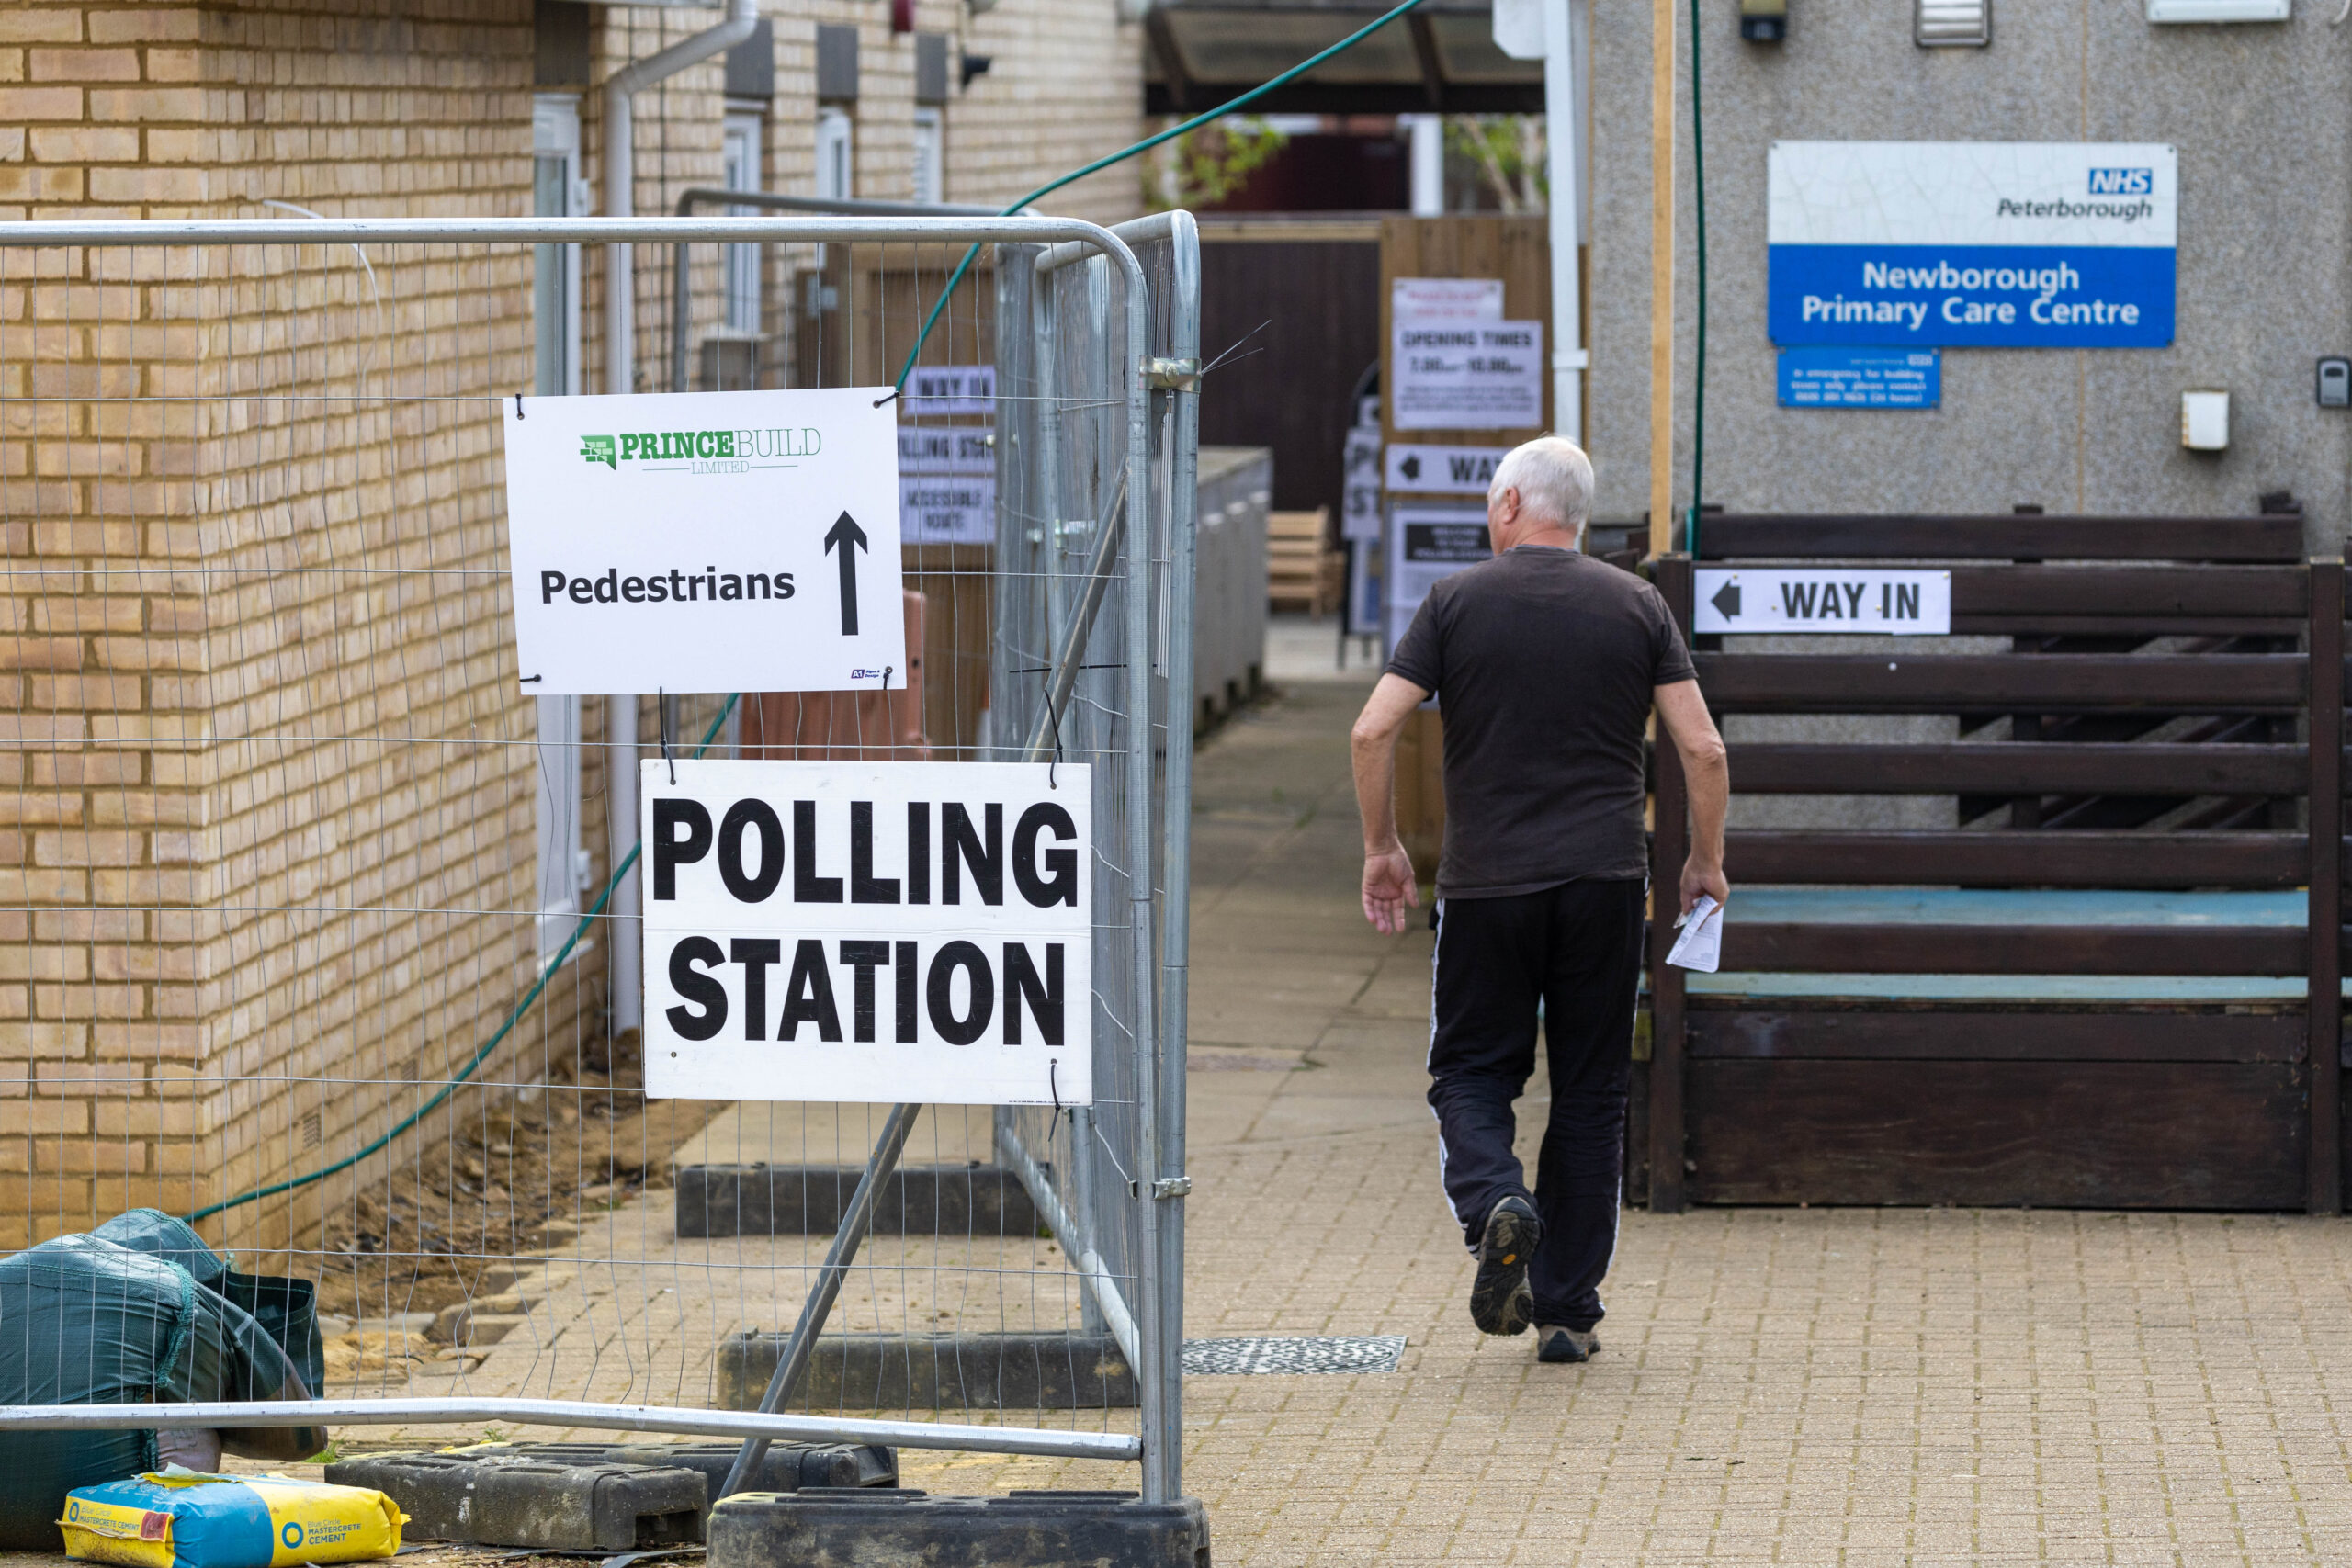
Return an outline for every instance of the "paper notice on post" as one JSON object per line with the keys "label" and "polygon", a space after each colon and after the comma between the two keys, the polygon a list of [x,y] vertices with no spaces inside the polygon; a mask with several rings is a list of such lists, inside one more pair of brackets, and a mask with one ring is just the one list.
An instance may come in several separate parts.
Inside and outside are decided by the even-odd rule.
{"label": "paper notice on post", "polygon": [[1702,894],[1680,923],[1680,934],[1667,957],[1668,964],[1699,972],[1715,973],[1719,966],[1724,908],[1710,896]]}

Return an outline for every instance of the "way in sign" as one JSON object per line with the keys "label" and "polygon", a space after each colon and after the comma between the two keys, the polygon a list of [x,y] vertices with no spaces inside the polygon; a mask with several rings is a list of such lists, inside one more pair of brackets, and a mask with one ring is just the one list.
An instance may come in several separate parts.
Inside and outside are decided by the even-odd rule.
{"label": "way in sign", "polygon": [[1946,570],[1752,569],[1705,568],[1695,571],[1694,632],[1699,634],[1790,633],[1942,635],[1951,630],[1951,573]]}

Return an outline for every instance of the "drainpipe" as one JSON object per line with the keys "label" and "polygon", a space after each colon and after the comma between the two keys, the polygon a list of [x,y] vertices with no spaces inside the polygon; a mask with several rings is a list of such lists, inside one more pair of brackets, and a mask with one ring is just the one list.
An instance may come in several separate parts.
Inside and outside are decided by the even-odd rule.
{"label": "drainpipe", "polygon": [[[604,85],[604,175],[605,216],[634,216],[633,94],[750,39],[758,21],[757,0],[728,0],[726,21],[616,72]],[[617,866],[636,845],[639,834],[638,783],[635,745],[639,699],[636,694],[612,694],[607,699],[609,863]],[[611,926],[612,1032],[642,1026],[641,938],[639,924],[640,875],[634,868],[614,895]],[[605,391],[624,394],[634,389],[634,275],[632,245],[618,242],[608,246],[605,288]]]}
{"label": "drainpipe", "polygon": [[1582,189],[1585,85],[1580,57],[1588,52],[1583,0],[1547,0],[1543,7],[1553,330],[1551,362],[1554,396],[1553,429],[1578,445],[1586,444],[1583,376],[1589,361],[1581,339],[1580,243],[1585,193]]}

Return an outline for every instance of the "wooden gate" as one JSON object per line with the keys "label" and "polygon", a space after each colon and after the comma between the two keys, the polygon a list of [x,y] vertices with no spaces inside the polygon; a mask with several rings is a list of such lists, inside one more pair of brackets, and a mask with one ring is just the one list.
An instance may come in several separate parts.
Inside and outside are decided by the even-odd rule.
{"label": "wooden gate", "polygon": [[[1958,715],[1951,742],[1732,742],[1736,795],[1925,795],[2016,803],[2005,823],[1885,831],[1835,826],[1733,832],[1727,856],[1735,886],[1720,975],[1689,976],[1658,962],[1670,942],[1671,894],[1654,935],[1647,1197],[1661,1211],[1697,1201],[2339,1210],[2344,585],[2341,560],[2301,561],[2301,519],[1710,517],[1702,540],[1707,561],[1951,563],[1954,632],[2013,638],[2011,651],[1985,653],[1861,637],[1838,654],[1754,652],[1694,645],[1702,687],[1718,715]],[[1685,852],[1683,779],[1670,746],[1657,750],[1656,886],[1671,890]],[[2068,804],[2097,796],[2130,802],[2138,826],[2069,829],[2031,824],[2086,816]],[[1690,630],[1694,562],[1674,556],[1657,562],[1657,583]]]}

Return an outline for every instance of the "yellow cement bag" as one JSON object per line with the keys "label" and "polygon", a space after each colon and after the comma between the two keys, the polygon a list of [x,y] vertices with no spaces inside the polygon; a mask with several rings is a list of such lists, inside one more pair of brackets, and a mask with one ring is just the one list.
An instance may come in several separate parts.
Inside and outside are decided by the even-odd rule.
{"label": "yellow cement bag", "polygon": [[305,1482],[277,1475],[236,1477],[175,1471],[74,1489],[69,1493],[61,1526],[68,1557],[139,1568],[283,1568],[390,1558],[398,1552],[404,1517],[387,1495],[372,1489]]}

